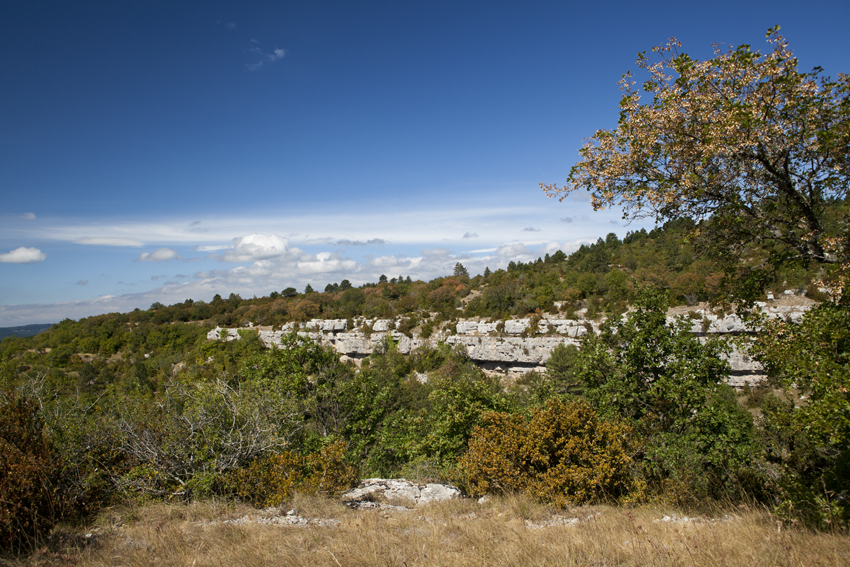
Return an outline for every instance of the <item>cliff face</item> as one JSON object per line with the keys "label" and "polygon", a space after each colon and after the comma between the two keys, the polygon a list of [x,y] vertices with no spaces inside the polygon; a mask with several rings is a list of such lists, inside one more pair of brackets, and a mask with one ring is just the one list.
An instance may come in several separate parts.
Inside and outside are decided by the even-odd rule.
{"label": "cliff face", "polygon": [[[528,318],[496,322],[473,320],[460,320],[451,327],[444,327],[428,338],[422,338],[414,331],[411,338],[395,330],[398,321],[389,319],[355,319],[355,329],[349,329],[347,320],[314,320],[304,323],[288,323],[279,331],[261,327],[257,328],[260,340],[268,346],[280,344],[282,335],[296,331],[301,335],[333,348],[343,356],[356,360],[372,353],[388,334],[397,344],[399,352],[406,354],[421,346],[436,347],[439,341],[465,348],[470,358],[488,372],[495,372],[512,377],[534,370],[544,371],[547,358],[558,344],[580,345],[580,338],[587,333],[598,331],[599,322],[585,319],[564,319],[544,317],[535,322]],[[706,309],[694,308],[678,308],[668,312],[668,323],[683,316],[691,322],[691,332],[701,337],[715,336],[730,337],[754,332],[735,315],[716,314]],[[744,352],[739,351],[734,344],[728,358],[732,370],[728,380],[730,384],[737,387],[760,381],[763,377],[763,369]],[[814,302],[801,298],[781,300],[758,304],[768,318],[783,318],[798,322]],[[208,333],[209,340],[239,340],[238,328],[217,328]]]}

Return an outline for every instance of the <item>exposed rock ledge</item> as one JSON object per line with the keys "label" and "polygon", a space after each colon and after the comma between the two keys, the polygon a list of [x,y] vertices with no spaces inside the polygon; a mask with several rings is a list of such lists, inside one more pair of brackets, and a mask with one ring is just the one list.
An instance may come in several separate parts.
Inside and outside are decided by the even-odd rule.
{"label": "exposed rock ledge", "polygon": [[[371,355],[388,334],[395,342],[400,353],[407,354],[422,346],[436,347],[439,341],[452,345],[463,345],[471,359],[477,363],[487,372],[499,373],[513,378],[533,370],[542,371],[553,349],[561,343],[579,346],[581,337],[588,332],[598,330],[599,323],[593,320],[548,318],[544,317],[532,329],[532,320],[527,318],[496,322],[476,320],[460,320],[450,328],[442,328],[427,339],[419,337],[415,332],[409,337],[395,330],[398,321],[389,319],[355,319],[355,329],[349,329],[345,319],[327,320],[315,319],[305,323],[287,323],[278,331],[265,327],[253,328],[258,334],[260,340],[268,346],[279,345],[283,335],[296,331],[301,335],[333,348],[343,356],[356,360]],[[753,329],[749,328],[735,315],[717,315],[704,308],[678,308],[668,312],[668,321],[673,322],[676,317],[684,315],[691,321],[691,332],[699,336],[730,336],[752,333]],[[728,358],[731,367],[730,384],[737,387],[763,379],[763,369],[745,353],[738,350],[734,346]],[[814,302],[805,298],[785,298],[779,301],[758,304],[769,318],[783,318],[798,322]],[[239,329],[217,327],[206,335],[209,340],[239,340]]]}

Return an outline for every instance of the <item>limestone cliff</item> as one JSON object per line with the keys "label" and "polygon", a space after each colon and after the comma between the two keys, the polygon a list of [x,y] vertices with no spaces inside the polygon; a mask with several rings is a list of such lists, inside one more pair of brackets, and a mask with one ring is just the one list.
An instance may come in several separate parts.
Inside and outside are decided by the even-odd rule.
{"label": "limestone cliff", "polygon": [[[343,319],[329,320],[314,319],[308,322],[285,324],[279,331],[263,327],[255,328],[261,341],[268,346],[279,344],[283,335],[296,331],[301,335],[333,348],[344,357],[356,360],[370,355],[389,333],[400,352],[406,354],[421,346],[436,347],[439,341],[465,348],[470,358],[488,372],[496,372],[513,377],[534,370],[542,371],[553,349],[560,343],[580,345],[580,338],[587,333],[597,331],[600,322],[586,319],[562,319],[554,317],[544,317],[536,321],[528,318],[494,322],[467,319],[445,326],[428,338],[423,338],[414,331],[410,337],[395,330],[399,320],[358,318],[352,321],[355,328],[348,328],[349,322]],[[699,336],[734,336],[753,333],[737,315],[718,314],[703,308],[675,308],[668,312],[668,321],[672,323],[679,316],[690,322],[691,331]],[[738,350],[734,345],[728,358],[732,371],[728,381],[732,386],[740,386],[758,381],[763,377],[762,368],[745,353]],[[814,302],[801,298],[784,299],[758,304],[768,318],[785,318],[798,322]],[[209,340],[239,340],[238,328],[217,328],[208,333]]]}

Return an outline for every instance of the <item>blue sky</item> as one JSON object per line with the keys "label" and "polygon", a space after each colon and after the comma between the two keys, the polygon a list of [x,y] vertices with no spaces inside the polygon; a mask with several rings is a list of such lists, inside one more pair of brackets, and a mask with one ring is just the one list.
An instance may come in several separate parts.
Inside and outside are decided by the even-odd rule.
{"label": "blue sky", "polygon": [[50,322],[100,313],[235,293],[249,297],[310,283],[317,289],[346,278],[356,284],[374,281],[382,274],[427,279],[447,274],[458,260],[475,273],[578,246],[614,231],[621,236],[644,225],[624,225],[619,211],[593,212],[585,194],[560,202],[547,199],[537,184],[564,180],[585,137],[616,124],[620,75],[635,68],[636,54],[676,36],[693,57],[709,58],[714,41],[766,50],[766,29],[778,23],[805,71],[819,64],[830,75],[850,71],[846,32],[850,9],[848,1],[587,2],[413,1],[362,2],[82,1],[4,0],[0,12],[0,326]]}

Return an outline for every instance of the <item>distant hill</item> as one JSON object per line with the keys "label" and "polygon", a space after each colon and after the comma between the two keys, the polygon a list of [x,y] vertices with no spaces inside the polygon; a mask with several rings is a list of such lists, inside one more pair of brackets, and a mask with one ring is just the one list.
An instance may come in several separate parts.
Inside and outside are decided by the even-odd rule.
{"label": "distant hill", "polygon": [[0,340],[9,336],[26,337],[34,336],[47,330],[53,325],[51,324],[34,324],[32,325],[0,328]]}

